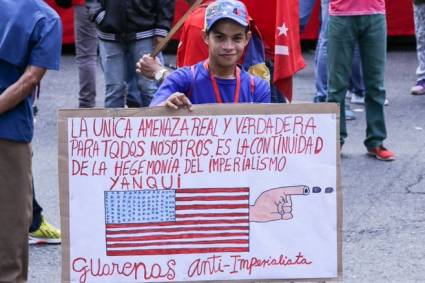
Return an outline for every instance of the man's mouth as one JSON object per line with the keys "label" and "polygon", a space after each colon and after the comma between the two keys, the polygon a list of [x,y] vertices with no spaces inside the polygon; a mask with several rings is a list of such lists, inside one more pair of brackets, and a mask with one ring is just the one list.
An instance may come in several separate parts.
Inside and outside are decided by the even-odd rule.
{"label": "man's mouth", "polygon": [[237,55],[235,54],[222,54],[219,56],[226,57],[232,57]]}

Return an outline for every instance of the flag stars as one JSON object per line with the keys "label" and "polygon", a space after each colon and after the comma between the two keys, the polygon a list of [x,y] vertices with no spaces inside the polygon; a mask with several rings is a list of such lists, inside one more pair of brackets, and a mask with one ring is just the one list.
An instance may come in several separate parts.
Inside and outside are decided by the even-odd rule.
{"label": "flag stars", "polygon": [[287,36],[288,34],[287,35],[289,28],[285,25],[287,24],[283,23],[282,26],[278,26],[277,28],[279,31],[278,37],[279,36],[283,35]]}

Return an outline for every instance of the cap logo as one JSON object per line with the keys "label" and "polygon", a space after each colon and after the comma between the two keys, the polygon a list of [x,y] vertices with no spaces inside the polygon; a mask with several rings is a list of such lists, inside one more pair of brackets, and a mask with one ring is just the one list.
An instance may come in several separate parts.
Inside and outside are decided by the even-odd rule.
{"label": "cap logo", "polygon": [[225,0],[218,0],[212,3],[207,7],[205,16],[206,26],[205,24],[207,30],[219,19],[227,18],[232,19],[244,26],[248,26],[248,17],[246,9],[243,3],[239,1]]}

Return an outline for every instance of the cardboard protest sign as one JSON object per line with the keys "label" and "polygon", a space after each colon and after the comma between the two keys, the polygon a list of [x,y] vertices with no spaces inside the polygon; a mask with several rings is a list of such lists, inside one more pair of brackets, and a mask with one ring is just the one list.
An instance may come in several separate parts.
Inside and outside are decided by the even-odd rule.
{"label": "cardboard protest sign", "polygon": [[186,110],[172,111],[161,107],[134,109],[61,110],[59,114],[59,158],[62,232],[63,230],[63,282],[155,282],[296,279],[319,279],[336,278],[341,275],[341,195],[339,182],[338,125],[338,109],[334,104],[266,105],[245,104],[241,105],[198,105],[191,113]]}

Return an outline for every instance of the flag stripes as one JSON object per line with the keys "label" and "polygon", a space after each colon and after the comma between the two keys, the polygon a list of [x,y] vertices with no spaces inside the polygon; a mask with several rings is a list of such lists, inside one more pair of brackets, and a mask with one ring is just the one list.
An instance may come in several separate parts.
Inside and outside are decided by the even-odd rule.
{"label": "flag stripes", "polygon": [[[249,252],[249,188],[206,188],[202,189],[153,190],[109,192],[105,192],[106,244],[106,253],[110,256],[139,255],[157,255],[232,252]],[[127,201],[133,204],[130,210],[126,205]],[[152,202],[165,205],[151,206]]]}

